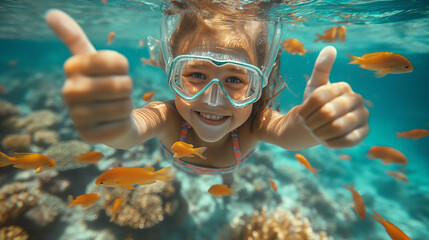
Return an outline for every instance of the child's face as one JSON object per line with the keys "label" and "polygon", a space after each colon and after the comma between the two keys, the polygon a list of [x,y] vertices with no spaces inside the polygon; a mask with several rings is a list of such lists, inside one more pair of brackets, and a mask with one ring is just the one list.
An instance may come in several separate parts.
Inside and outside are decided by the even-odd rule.
{"label": "child's face", "polygon": [[232,131],[242,125],[249,117],[251,113],[253,103],[241,108],[236,108],[227,101],[221,106],[211,106],[205,103],[198,98],[193,101],[187,101],[176,94],[175,101],[176,107],[180,115],[190,124],[197,134],[203,141],[210,142],[216,142],[220,140]]}

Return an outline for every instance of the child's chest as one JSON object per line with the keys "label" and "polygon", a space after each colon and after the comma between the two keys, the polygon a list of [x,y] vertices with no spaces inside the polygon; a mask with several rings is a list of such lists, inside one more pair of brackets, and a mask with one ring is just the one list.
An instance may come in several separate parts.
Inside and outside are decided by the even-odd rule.
{"label": "child's chest", "polygon": [[[239,159],[239,157],[243,158],[247,156],[253,149],[256,144],[252,144],[249,138],[243,138],[245,136],[239,136],[238,132],[234,134],[239,137],[234,142],[232,134],[230,133],[226,136],[224,141],[220,144],[207,145],[199,143],[195,134],[191,129],[187,131],[185,143],[192,144],[194,148],[206,147],[207,148],[202,155],[207,158],[202,160],[199,156],[193,157],[181,157],[180,159],[189,163],[197,165],[204,167],[210,167],[219,168],[228,167],[234,165]],[[176,142],[180,140],[180,133],[178,134],[171,134],[167,139],[163,139],[162,142],[167,149],[171,152],[170,147]]]}

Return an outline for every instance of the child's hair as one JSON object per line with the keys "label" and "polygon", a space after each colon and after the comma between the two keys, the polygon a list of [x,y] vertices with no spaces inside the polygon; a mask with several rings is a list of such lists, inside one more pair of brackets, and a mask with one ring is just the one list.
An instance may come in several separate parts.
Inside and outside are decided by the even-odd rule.
{"label": "child's hair", "polygon": [[[261,66],[268,52],[268,39],[267,27],[260,21],[246,22],[244,17],[248,14],[256,16],[255,12],[251,13],[248,11],[259,11],[254,8],[248,8],[245,13],[241,12],[237,15],[231,9],[227,9],[221,4],[210,3],[205,1],[186,1],[181,2],[173,2],[178,9],[182,9],[183,13],[179,22],[177,28],[170,38],[170,44],[173,56],[177,56],[186,53],[191,50],[193,46],[209,46],[214,41],[218,43],[222,43],[223,47],[245,49],[248,54],[250,62],[257,66]],[[252,111],[249,120],[253,129],[255,129],[256,120],[265,108],[272,106],[280,92],[285,88],[285,84],[280,74],[280,56],[281,50],[277,55],[271,72],[269,77],[267,86],[263,90],[260,99],[253,104]],[[203,7],[201,3],[207,3]]]}

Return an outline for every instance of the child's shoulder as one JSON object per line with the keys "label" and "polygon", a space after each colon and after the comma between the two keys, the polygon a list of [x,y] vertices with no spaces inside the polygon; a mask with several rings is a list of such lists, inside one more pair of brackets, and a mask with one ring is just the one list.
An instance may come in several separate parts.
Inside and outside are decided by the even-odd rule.
{"label": "child's shoulder", "polygon": [[174,100],[169,100],[161,102],[162,101],[148,103],[144,108],[151,108],[152,110],[157,112],[156,116],[163,119],[160,121],[163,122],[159,136],[159,137],[162,142],[169,142],[173,139],[177,139],[179,138],[181,126],[183,122],[183,119],[178,112],[176,108]]}

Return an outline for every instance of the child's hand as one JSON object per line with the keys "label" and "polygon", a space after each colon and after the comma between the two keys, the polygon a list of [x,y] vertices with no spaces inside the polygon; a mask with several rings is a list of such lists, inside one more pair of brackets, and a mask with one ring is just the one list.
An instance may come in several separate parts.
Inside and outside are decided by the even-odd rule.
{"label": "child's hand", "polygon": [[336,51],[334,47],[327,46],[321,51],[316,61],[312,75],[308,81],[304,93],[304,100],[299,111],[299,115],[307,128],[318,141],[326,146],[335,148],[348,147],[354,146],[365,138],[369,130],[368,121],[369,113],[364,105],[362,96],[355,93],[347,83],[341,82],[329,84],[329,75],[336,56]]}
{"label": "child's hand", "polygon": [[49,25],[74,55],[65,62],[64,67],[67,78],[64,84],[62,93],[65,101],[69,109],[71,117],[74,122],[81,137],[85,140],[92,143],[109,141],[114,139],[125,133],[131,126],[131,120],[132,102],[130,96],[132,89],[132,81],[128,74],[129,65],[127,59],[122,55],[113,51],[96,51],[79,25],[68,15],[58,10],[50,10],[46,15],[46,19]]}

